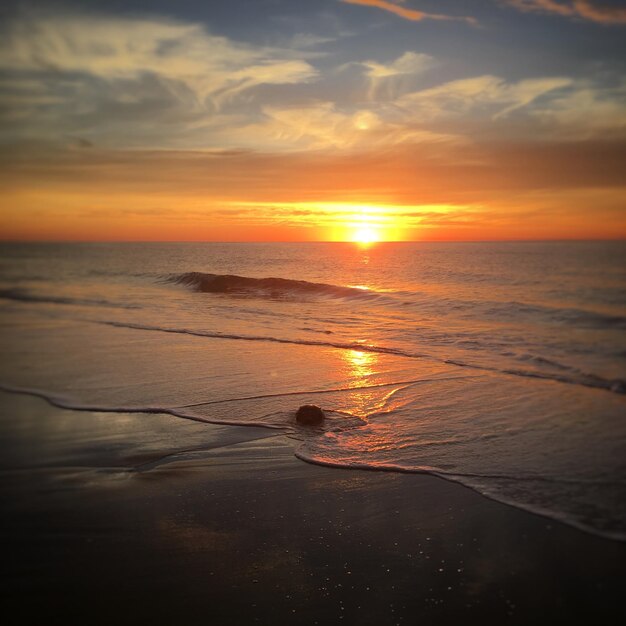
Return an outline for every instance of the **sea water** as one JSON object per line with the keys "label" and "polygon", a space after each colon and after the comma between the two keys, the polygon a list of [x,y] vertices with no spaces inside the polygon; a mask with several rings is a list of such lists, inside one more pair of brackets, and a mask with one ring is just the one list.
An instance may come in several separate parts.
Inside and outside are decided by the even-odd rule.
{"label": "sea water", "polygon": [[[622,242],[520,242],[512,243],[380,243],[368,247],[335,243],[266,244],[180,243],[52,244],[1,244],[0,249],[0,293],[3,355],[0,365],[1,388],[36,393],[60,406],[105,411],[164,412],[181,419],[271,427],[292,436],[296,455],[305,460],[338,467],[430,473],[467,485],[487,496],[614,539],[626,539],[626,244]],[[322,427],[299,427],[294,420],[294,411],[305,402],[322,406],[328,418]]]}

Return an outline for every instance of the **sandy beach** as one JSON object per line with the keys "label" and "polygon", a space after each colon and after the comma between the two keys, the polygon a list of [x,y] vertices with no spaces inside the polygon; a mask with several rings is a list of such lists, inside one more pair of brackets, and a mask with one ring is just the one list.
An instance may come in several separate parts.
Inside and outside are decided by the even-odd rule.
{"label": "sandy beach", "polygon": [[307,464],[293,457],[293,441],[268,429],[198,424],[165,415],[104,414],[59,410],[38,398],[2,392],[2,449],[3,551],[7,558],[2,593],[11,624],[341,624],[459,624],[459,620],[486,624],[577,623],[618,624],[624,615],[620,592],[624,578],[626,546],[487,499],[469,489],[432,476],[334,469]]}

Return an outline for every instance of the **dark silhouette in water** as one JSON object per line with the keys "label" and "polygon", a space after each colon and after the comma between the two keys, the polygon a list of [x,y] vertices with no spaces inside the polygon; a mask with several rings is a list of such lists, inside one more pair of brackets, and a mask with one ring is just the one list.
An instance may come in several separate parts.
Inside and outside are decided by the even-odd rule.
{"label": "dark silhouette in water", "polygon": [[195,272],[189,272],[179,275],[170,276],[165,279],[169,282],[185,285],[198,292],[276,299],[302,299],[302,297],[318,297],[355,299],[376,298],[380,295],[364,289],[298,280],[273,277],[261,278],[256,278],[234,275],[225,275]]}
{"label": "dark silhouette in water", "polygon": [[296,421],[301,424],[308,425],[312,425],[321,423],[325,420],[325,415],[322,409],[315,405],[303,405],[296,411]]}

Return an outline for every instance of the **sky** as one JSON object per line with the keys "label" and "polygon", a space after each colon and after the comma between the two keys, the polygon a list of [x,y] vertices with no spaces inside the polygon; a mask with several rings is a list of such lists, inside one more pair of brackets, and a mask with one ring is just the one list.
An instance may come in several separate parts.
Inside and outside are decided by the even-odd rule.
{"label": "sky", "polygon": [[626,3],[595,0],[414,0],[121,0],[66,2],[9,2],[0,7],[0,240],[154,240],[235,241],[609,239],[626,237]]}

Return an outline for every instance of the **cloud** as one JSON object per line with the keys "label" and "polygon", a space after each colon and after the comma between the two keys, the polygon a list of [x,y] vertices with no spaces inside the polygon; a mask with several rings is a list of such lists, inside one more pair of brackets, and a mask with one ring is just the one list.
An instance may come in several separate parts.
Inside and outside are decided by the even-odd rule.
{"label": "cloud", "polygon": [[432,132],[412,124],[387,120],[374,110],[366,108],[360,108],[353,110],[343,110],[332,102],[317,102],[308,106],[292,107],[264,107],[262,119],[257,122],[231,129],[223,139],[253,149],[262,146],[266,150],[278,151],[337,150],[369,149],[408,143],[446,144],[456,142],[457,138],[449,134]]}
{"label": "cloud", "polygon": [[119,18],[106,16],[25,14],[5,26],[0,48],[0,68],[11,71],[59,77],[80,75],[115,83],[118,89],[132,81],[138,81],[149,75],[157,78],[161,84],[174,98],[187,99],[200,108],[209,104],[218,109],[228,100],[261,84],[280,85],[307,82],[317,76],[317,72],[308,62],[296,57],[294,50],[250,46],[208,33],[202,25],[161,19]]}
{"label": "cloud", "polygon": [[597,82],[558,76],[537,77],[514,81],[493,75],[474,76],[432,85],[437,73],[428,71],[438,63],[429,55],[409,50],[390,60],[370,58],[333,67],[328,56],[321,65],[324,75],[309,63],[306,47],[320,42],[319,38],[297,36],[302,49],[247,45],[209,32],[199,24],[152,18],[126,18],[97,15],[57,15],[26,13],[4,25],[0,45],[0,69],[9,70],[0,81],[0,119],[4,124],[4,143],[49,142],[64,146],[70,136],[96,145],[95,150],[125,149],[130,150],[151,149],[200,151],[251,150],[262,152],[345,151],[389,150],[402,145],[420,145],[434,158],[472,142],[499,135],[509,140],[533,135],[537,141],[622,137],[626,131],[622,104],[626,87],[601,88]]}
{"label": "cloud", "polygon": [[400,75],[420,73],[432,67],[434,60],[430,55],[407,51],[394,61],[387,65],[373,61],[366,61],[361,63],[367,70],[366,74],[372,78],[386,78]]}
{"label": "cloud", "polygon": [[528,106],[543,96],[572,85],[574,81],[565,77],[551,77],[522,80],[512,83],[494,75],[485,75],[448,82],[428,89],[406,94],[397,100],[396,105],[426,121],[443,117],[460,117],[473,115],[486,116],[491,120],[505,117],[514,112]]}
{"label": "cloud", "polygon": [[0,70],[8,77],[0,80],[0,120],[5,123],[7,136],[24,140],[53,139],[63,142],[65,136],[80,136],[106,147],[147,148],[159,147],[218,148],[213,136],[217,130],[247,123],[255,116],[261,115],[261,101],[274,89],[286,90],[318,79],[318,72],[306,59],[316,55],[307,49],[316,42],[312,38],[298,37],[302,49],[250,45],[210,33],[203,25],[163,18],[121,17],[99,14],[71,13],[59,14],[23,10],[0,27]]}
{"label": "cloud", "polygon": [[507,4],[525,12],[537,12],[557,14],[562,16],[581,19],[607,25],[626,24],[626,8],[617,7],[593,0],[565,0],[561,1],[553,0],[507,0]]}
{"label": "cloud", "polygon": [[375,7],[392,13],[404,19],[412,21],[421,21],[426,19],[435,20],[460,20],[472,24],[478,23],[473,17],[460,17],[438,14],[427,13],[422,11],[407,8],[396,2],[403,2],[404,0],[389,1],[385,0],[339,0],[344,3],[358,5]]}
{"label": "cloud", "polygon": [[430,55],[408,51],[387,65],[371,60],[359,63],[365,70],[365,74],[369,82],[368,91],[368,99],[374,99],[382,95],[389,99],[395,98],[406,83],[408,78],[421,74],[435,65],[435,60]]}
{"label": "cloud", "polygon": [[443,127],[448,133],[478,141],[486,136],[505,138],[509,140],[532,136],[542,142],[621,138],[626,137],[626,112],[623,103],[626,98],[626,82],[613,86],[604,86],[594,81],[578,79],[562,76],[537,78],[509,81],[495,75],[485,75],[447,82],[433,87],[404,94],[394,101],[395,119],[408,126],[413,121],[434,132]]}
{"label": "cloud", "polygon": [[548,102],[534,108],[532,114],[543,127],[552,129],[553,134],[558,134],[574,139],[586,139],[602,137],[611,138],[626,137],[626,110],[623,104],[626,100],[626,82],[616,87],[599,88],[588,82],[579,81],[573,89],[563,91]]}
{"label": "cloud", "polygon": [[281,152],[297,152],[309,150],[344,151],[363,151],[389,149],[399,146],[419,145],[427,149],[431,158],[447,158],[462,146],[479,142],[487,137],[510,141],[520,141],[531,135],[539,142],[594,140],[626,137],[626,113],[622,104],[626,95],[626,86],[603,88],[589,81],[576,80],[568,77],[541,77],[510,82],[498,76],[485,75],[447,82],[437,86],[405,93],[392,100],[380,99],[357,103],[357,107],[342,106],[332,101],[316,101],[306,105],[277,105],[263,107],[261,117],[254,121],[225,128],[221,137],[222,144],[234,147]]}

